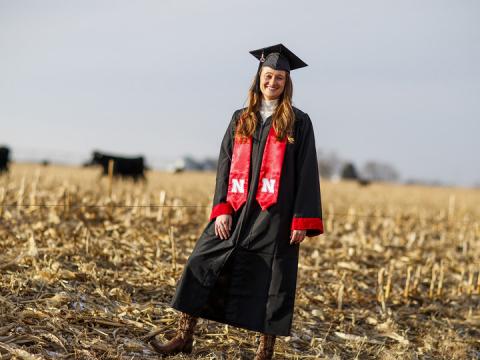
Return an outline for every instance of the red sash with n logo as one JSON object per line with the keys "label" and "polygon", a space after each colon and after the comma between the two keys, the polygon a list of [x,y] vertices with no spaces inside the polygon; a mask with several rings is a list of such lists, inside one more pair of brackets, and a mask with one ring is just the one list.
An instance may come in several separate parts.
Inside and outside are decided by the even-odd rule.
{"label": "red sash with n logo", "polygon": [[[271,126],[266,142],[261,165],[259,178],[259,182],[256,194],[256,198],[262,209],[265,210],[270,206],[277,202],[280,178],[286,147],[286,138],[281,141],[276,140],[276,133],[273,126]],[[246,201],[248,193],[248,181],[252,144],[252,140],[250,136],[247,140],[239,140],[235,139],[229,177],[227,200],[236,212]]]}
{"label": "red sash with n logo", "polygon": [[252,138],[244,139],[240,140],[235,137],[232,159],[230,168],[228,189],[227,196],[227,202],[229,202],[236,212],[245,201],[246,203],[248,188],[248,182],[252,143]]}

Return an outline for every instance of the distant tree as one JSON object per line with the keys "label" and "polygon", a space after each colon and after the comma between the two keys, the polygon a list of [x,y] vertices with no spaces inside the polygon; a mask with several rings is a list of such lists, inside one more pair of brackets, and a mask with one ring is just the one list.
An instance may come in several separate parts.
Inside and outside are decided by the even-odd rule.
{"label": "distant tree", "polygon": [[192,156],[190,155],[188,155],[183,157],[184,166],[186,170],[202,170],[202,164],[198,161]]}
{"label": "distant tree", "polygon": [[208,171],[213,171],[217,169],[217,159],[211,158],[205,158],[203,162],[203,170]]}
{"label": "distant tree", "polygon": [[336,174],[340,172],[342,161],[333,151],[328,153],[318,148],[317,152],[318,164],[320,175],[325,178],[332,178]]}
{"label": "distant tree", "polygon": [[449,186],[449,184],[441,181],[439,180],[419,179],[409,178],[410,179],[406,179],[403,183],[407,185],[411,185],[430,186]]}
{"label": "distant tree", "polygon": [[187,170],[202,171],[215,171],[217,167],[217,159],[212,158],[208,158],[208,157],[203,160],[199,160],[190,155],[186,155],[168,166],[168,170],[175,172],[179,172]]}
{"label": "distant tree", "polygon": [[356,168],[354,164],[350,162],[347,162],[343,167],[341,174],[341,178],[343,179],[352,180],[358,180],[358,174]]}
{"label": "distant tree", "polygon": [[391,182],[399,180],[399,175],[395,168],[391,164],[382,163],[374,161],[368,161],[364,166],[362,170],[362,174],[364,178],[374,181],[382,181]]}

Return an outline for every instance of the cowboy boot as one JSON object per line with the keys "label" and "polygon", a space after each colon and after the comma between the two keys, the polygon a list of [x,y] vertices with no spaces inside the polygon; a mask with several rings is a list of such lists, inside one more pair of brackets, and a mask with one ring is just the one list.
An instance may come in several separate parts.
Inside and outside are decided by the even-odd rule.
{"label": "cowboy boot", "polygon": [[175,337],[168,342],[163,344],[154,339],[150,343],[155,350],[159,353],[163,355],[173,355],[181,352],[190,354],[192,351],[193,339],[193,335],[194,331],[198,318],[192,316],[188,314],[181,312],[178,323],[178,329]]}
{"label": "cowboy boot", "polygon": [[254,360],[268,360],[272,359],[274,351],[274,347],[276,336],[274,335],[262,334],[260,341],[260,343],[255,356]]}

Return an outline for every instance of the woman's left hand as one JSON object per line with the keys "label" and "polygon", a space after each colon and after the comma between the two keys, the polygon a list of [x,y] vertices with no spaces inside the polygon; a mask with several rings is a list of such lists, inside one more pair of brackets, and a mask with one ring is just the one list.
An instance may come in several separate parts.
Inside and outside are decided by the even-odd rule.
{"label": "woman's left hand", "polygon": [[297,244],[301,243],[304,239],[306,235],[306,230],[292,230],[290,238],[290,244]]}

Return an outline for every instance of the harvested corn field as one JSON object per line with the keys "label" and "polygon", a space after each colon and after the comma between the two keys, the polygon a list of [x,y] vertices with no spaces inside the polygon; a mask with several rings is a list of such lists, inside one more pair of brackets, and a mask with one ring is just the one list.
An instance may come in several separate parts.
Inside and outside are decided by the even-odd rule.
{"label": "harvested corn field", "polygon": [[[101,179],[97,170],[68,167],[21,165],[13,165],[10,175],[0,177],[0,359],[158,359],[148,342],[155,335],[161,340],[173,335],[176,313],[167,306],[184,263],[208,220],[215,179],[214,173],[171,173],[149,172],[148,183]],[[302,242],[293,331],[290,337],[277,340],[275,359],[478,359],[480,355],[480,190],[377,184],[362,187],[355,183],[321,181],[325,234]],[[200,321],[192,355],[177,358],[194,359],[252,359],[256,348],[257,334],[210,321]]]}

